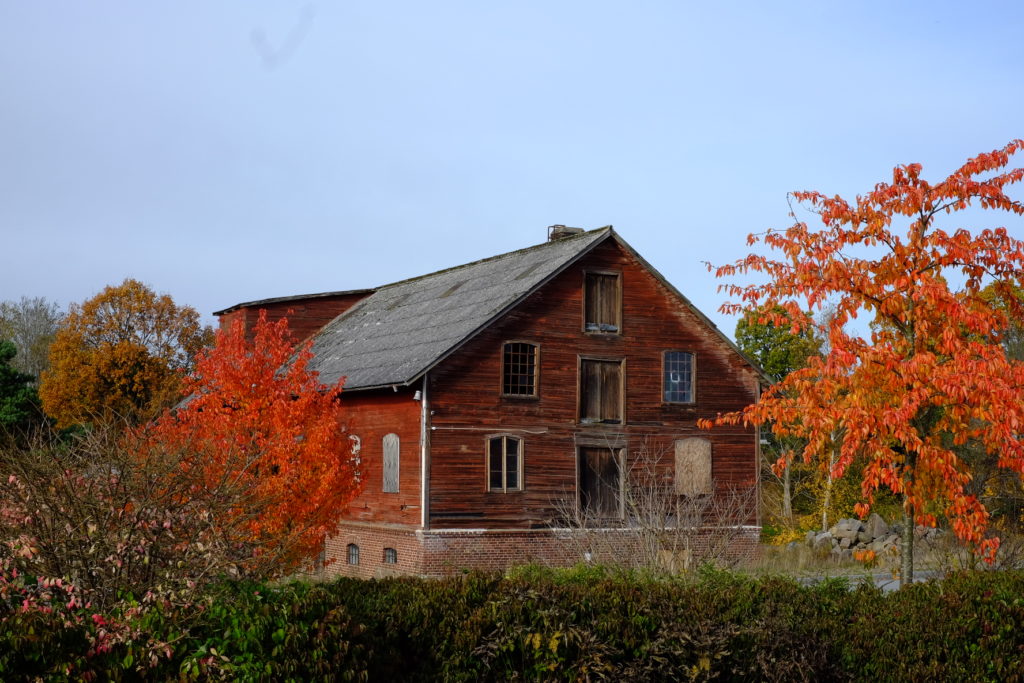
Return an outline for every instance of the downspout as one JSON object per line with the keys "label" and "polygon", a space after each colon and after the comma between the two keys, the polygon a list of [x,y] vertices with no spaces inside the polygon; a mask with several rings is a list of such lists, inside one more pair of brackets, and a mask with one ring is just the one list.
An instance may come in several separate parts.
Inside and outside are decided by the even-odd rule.
{"label": "downspout", "polygon": [[421,502],[420,506],[421,514],[421,528],[425,530],[429,524],[429,471],[430,467],[429,456],[429,434],[428,423],[429,415],[428,386],[428,376],[425,372],[422,383],[421,398],[420,471]]}

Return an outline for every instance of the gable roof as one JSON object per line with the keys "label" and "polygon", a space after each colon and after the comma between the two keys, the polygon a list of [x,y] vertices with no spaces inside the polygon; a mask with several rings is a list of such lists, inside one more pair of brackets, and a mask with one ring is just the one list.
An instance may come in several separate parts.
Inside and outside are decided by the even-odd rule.
{"label": "gable roof", "polygon": [[559,273],[597,245],[614,234],[609,226],[381,287],[324,327],[313,339],[311,369],[319,372],[321,382],[332,384],[344,375],[346,390],[365,389],[408,384],[417,379],[530,293]]}
{"label": "gable roof", "polygon": [[608,226],[381,287],[330,322],[313,337],[311,369],[319,372],[321,382],[332,384],[346,376],[345,390],[367,389],[410,384],[438,364],[538,288],[542,286],[609,238],[628,252],[763,378],[766,374],[666,279]]}

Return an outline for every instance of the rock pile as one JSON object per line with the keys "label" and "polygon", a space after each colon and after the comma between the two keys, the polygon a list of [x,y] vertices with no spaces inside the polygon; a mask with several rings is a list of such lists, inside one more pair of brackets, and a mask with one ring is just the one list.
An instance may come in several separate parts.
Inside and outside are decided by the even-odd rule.
{"label": "rock pile", "polygon": [[891,527],[877,514],[872,514],[863,522],[857,519],[842,519],[825,532],[809,531],[806,536],[806,544],[818,552],[828,551],[839,560],[852,559],[854,552],[871,550],[880,555],[892,548],[898,547],[900,539],[899,529]]}

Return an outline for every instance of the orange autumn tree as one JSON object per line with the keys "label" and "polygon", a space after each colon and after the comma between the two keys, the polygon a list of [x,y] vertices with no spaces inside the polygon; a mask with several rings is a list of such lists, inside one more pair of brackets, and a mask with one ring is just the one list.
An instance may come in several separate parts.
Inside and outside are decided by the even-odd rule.
{"label": "orange autumn tree", "polygon": [[332,386],[323,385],[308,367],[311,356],[308,342],[295,352],[285,319],[270,324],[262,311],[249,342],[241,320],[217,335],[215,347],[199,354],[194,372],[185,380],[185,402],[145,428],[146,457],[166,459],[169,455],[177,462],[176,485],[185,480],[198,501],[226,498],[232,502],[214,523],[226,543],[251,549],[248,567],[260,567],[259,574],[292,572],[318,553],[326,537],[336,529],[343,508],[361,488],[356,462],[349,451],[340,396],[342,381]]}
{"label": "orange autumn tree", "polygon": [[[1024,401],[1024,363],[1008,357],[999,341],[1011,318],[1020,321],[1024,306],[1008,293],[1024,279],[1024,243],[1010,237],[1005,228],[971,231],[958,227],[949,232],[938,225],[946,216],[970,207],[1024,214],[1024,204],[1006,194],[1007,188],[1021,181],[1024,169],[1008,167],[1012,157],[1024,148],[1024,141],[1016,140],[999,150],[977,156],[935,185],[924,180],[918,163],[895,168],[892,179],[852,202],[814,192],[795,192],[794,197],[820,217],[821,225],[814,229],[799,220],[787,229],[749,236],[748,245],[762,243],[779,255],[754,254],[716,271],[718,277],[760,273],[767,277],[763,284],[720,286],[739,300],[722,306],[727,313],[781,305],[787,315],[769,316],[774,324],[790,324],[794,332],[815,327],[810,311],[832,304],[835,313],[819,333],[828,337],[830,350],[768,389],[757,405],[701,423],[703,427],[724,423],[769,424],[778,437],[805,439],[804,460],[822,462],[832,435],[842,434],[841,452],[831,472],[838,477],[856,460],[864,464],[858,515],[866,516],[878,490],[889,488],[903,504],[902,580],[913,580],[913,524],[937,525],[936,513],[946,516],[958,537],[992,561],[1000,539],[986,536],[989,511],[966,489],[972,475],[969,464],[958,453],[969,442],[997,458],[1000,467],[1024,474]],[[847,323],[863,313],[870,322],[869,334],[849,331]],[[982,291],[987,285],[1006,295],[1007,306],[995,306]]]}
{"label": "orange autumn tree", "polygon": [[39,393],[45,413],[56,419],[59,427],[113,420],[135,422],[151,418],[178,398],[182,373],[190,371],[196,353],[211,342],[212,331],[201,324],[199,315],[193,307],[177,305],[169,295],[158,295],[143,283],[127,278],[122,284],[106,287],[98,294],[79,305],[73,303],[57,331],[49,351],[49,368],[42,372]]}

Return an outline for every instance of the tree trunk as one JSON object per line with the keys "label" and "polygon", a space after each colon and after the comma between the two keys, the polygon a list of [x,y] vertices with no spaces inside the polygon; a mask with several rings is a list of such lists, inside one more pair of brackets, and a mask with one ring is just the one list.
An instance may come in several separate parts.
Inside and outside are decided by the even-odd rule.
{"label": "tree trunk", "polygon": [[903,510],[903,531],[901,541],[901,566],[900,585],[901,587],[909,585],[913,583],[913,556],[915,529],[914,516],[910,510],[906,501],[904,499]]}
{"label": "tree trunk", "polygon": [[793,519],[792,503],[791,482],[792,477],[791,474],[792,463],[787,460],[783,474],[782,514],[783,518],[789,523],[792,523]]}
{"label": "tree trunk", "polygon": [[831,498],[834,482],[832,471],[840,455],[840,446],[838,440],[838,431],[832,431],[832,449],[826,474],[824,497],[822,505],[822,532],[827,531],[829,527],[828,522],[828,513],[831,503]]}

